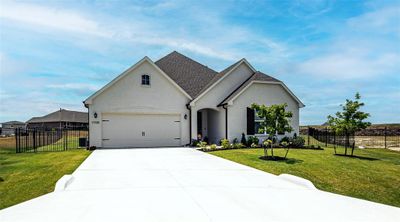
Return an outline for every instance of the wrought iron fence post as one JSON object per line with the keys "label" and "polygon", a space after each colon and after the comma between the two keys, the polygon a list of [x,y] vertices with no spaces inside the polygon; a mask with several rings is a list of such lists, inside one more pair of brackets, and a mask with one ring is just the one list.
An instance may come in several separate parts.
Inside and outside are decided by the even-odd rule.
{"label": "wrought iron fence post", "polygon": [[327,147],[328,141],[328,127],[326,127],[326,131],[325,140],[325,147]]}
{"label": "wrought iron fence post", "polygon": [[336,131],[335,129],[333,133],[334,139],[333,144],[334,142],[334,151],[336,155]]}
{"label": "wrought iron fence post", "polygon": [[34,129],[33,134],[33,147],[35,153],[36,151],[36,129]]}
{"label": "wrought iron fence post", "polygon": [[387,147],[387,128],[385,125],[384,132],[384,138],[385,150]]}
{"label": "wrought iron fence post", "polygon": [[308,127],[308,134],[307,132],[308,140],[308,146],[310,146],[310,127]]}
{"label": "wrought iron fence post", "polygon": [[15,141],[16,149],[16,153],[18,153],[18,132],[19,128],[16,128],[15,131]]}

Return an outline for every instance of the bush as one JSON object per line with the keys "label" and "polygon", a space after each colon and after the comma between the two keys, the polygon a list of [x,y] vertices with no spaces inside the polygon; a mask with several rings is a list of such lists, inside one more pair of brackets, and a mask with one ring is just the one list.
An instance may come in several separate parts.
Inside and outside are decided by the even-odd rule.
{"label": "bush", "polygon": [[207,144],[206,142],[198,142],[197,146],[201,148],[206,148]]}
{"label": "bush", "polygon": [[263,141],[263,145],[266,147],[270,147],[271,143],[272,145],[272,140],[268,139],[267,139]]}
{"label": "bush", "polygon": [[247,140],[247,146],[250,147],[251,147],[251,144],[256,143],[254,144],[259,144],[259,139],[257,137],[253,136],[249,136]]}
{"label": "bush", "polygon": [[222,139],[221,142],[221,146],[225,149],[230,148],[230,144],[228,139]]}
{"label": "bush", "polygon": [[196,146],[198,146],[198,144],[202,141],[198,140],[193,139],[192,142],[192,146],[198,147]]}
{"label": "bush", "polygon": [[257,148],[258,146],[258,144],[252,143],[251,146],[251,148]]}
{"label": "bush", "polygon": [[238,139],[236,138],[234,138],[233,143],[233,144],[238,143]]}
{"label": "bush", "polygon": [[241,142],[243,144],[247,144],[246,138],[244,133],[242,133]]}
{"label": "bush", "polygon": [[213,150],[217,149],[217,145],[215,144],[211,144],[210,147],[211,150]]}
{"label": "bush", "polygon": [[282,143],[281,141],[281,146],[285,148],[288,147],[289,143],[285,141],[283,141]]}
{"label": "bush", "polygon": [[239,149],[237,148],[242,148],[245,146],[243,144],[239,143],[234,143],[233,146],[233,148]]}
{"label": "bush", "polygon": [[291,138],[287,136],[283,137],[280,141],[282,144],[282,142],[286,142],[287,143],[292,142],[293,138]]}
{"label": "bush", "polygon": [[299,148],[304,147],[305,141],[303,137],[296,137],[294,138],[293,138],[291,142],[293,147],[297,147]]}

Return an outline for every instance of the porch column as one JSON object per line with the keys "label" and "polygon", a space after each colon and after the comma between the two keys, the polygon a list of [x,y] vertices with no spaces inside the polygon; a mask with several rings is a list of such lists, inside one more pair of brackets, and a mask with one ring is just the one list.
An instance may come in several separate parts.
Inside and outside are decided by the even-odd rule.
{"label": "porch column", "polygon": [[191,117],[192,117],[190,121],[191,121],[191,134],[193,135],[190,135],[191,140],[197,140],[197,133],[198,135],[197,128],[197,108],[196,110],[193,106],[192,108],[192,112],[191,110],[192,114]]}

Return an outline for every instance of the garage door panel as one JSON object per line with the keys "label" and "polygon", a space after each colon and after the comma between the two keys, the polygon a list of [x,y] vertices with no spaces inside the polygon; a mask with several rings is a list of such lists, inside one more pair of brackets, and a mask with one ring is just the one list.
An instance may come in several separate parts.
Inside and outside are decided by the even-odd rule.
{"label": "garage door panel", "polygon": [[133,115],[125,114],[103,114],[103,119],[102,126],[103,130],[102,134],[103,140],[103,147],[109,148],[118,147],[146,147],[169,146],[180,146],[180,126],[179,115],[164,115],[156,114],[158,115],[132,114]]}

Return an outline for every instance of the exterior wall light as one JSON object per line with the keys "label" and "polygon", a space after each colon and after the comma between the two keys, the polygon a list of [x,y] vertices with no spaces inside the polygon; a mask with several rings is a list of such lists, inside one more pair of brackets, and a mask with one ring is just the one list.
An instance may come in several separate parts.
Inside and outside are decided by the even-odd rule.
{"label": "exterior wall light", "polygon": [[97,116],[97,112],[94,113],[94,118],[97,118],[98,114]]}
{"label": "exterior wall light", "polygon": [[184,117],[185,121],[187,118],[187,114],[185,114]]}

